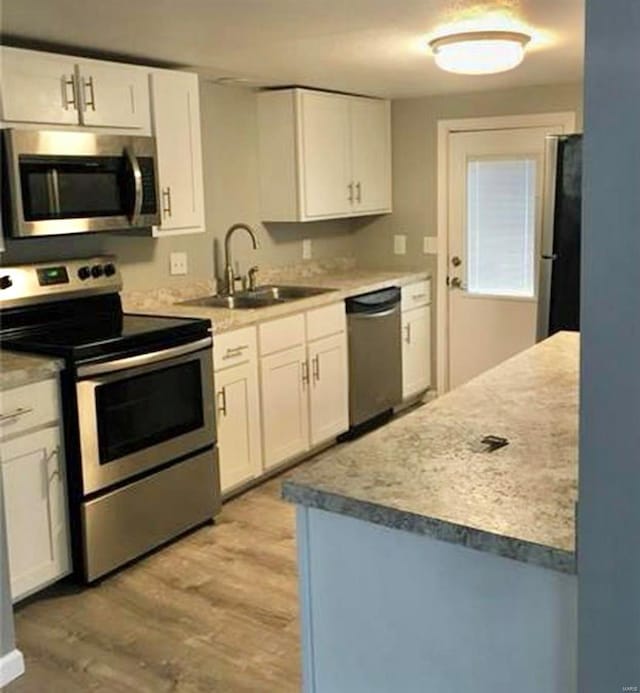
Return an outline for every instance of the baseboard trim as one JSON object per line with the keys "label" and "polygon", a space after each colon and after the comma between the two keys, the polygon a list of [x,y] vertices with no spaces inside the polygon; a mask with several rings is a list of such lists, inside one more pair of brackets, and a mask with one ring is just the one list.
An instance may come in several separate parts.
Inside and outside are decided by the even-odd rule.
{"label": "baseboard trim", "polygon": [[15,649],[1,657],[0,658],[0,689],[24,673],[25,669],[23,654],[17,649]]}

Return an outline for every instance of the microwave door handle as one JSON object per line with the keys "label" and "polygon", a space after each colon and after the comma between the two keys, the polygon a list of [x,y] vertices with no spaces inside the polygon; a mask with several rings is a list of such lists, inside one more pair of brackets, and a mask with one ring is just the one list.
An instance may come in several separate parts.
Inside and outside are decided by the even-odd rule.
{"label": "microwave door handle", "polygon": [[125,148],[125,153],[131,168],[135,192],[133,208],[130,217],[131,223],[134,223],[138,218],[141,212],[142,206],[142,197],[143,193],[142,182],[142,174],[138,159],[137,158],[129,147]]}

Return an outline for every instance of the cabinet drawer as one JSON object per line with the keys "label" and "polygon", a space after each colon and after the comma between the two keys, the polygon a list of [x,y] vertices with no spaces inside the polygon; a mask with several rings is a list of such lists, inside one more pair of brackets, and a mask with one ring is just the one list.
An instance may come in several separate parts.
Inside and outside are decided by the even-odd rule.
{"label": "cabinet drawer", "polygon": [[273,353],[305,343],[305,321],[304,314],[300,313],[259,325],[260,353],[261,356]]}
{"label": "cabinet drawer", "polygon": [[0,395],[0,438],[2,438],[57,421],[60,417],[59,406],[59,388],[57,379],[49,379],[44,381],[33,383],[4,391]]}
{"label": "cabinet drawer", "polygon": [[401,307],[402,311],[427,305],[431,303],[431,279],[417,282],[402,287],[401,292]]}
{"label": "cabinet drawer", "polygon": [[307,338],[309,342],[327,336],[340,333],[346,331],[346,321],[345,306],[344,302],[340,302],[306,312]]}
{"label": "cabinet drawer", "polygon": [[249,327],[218,335],[214,335],[213,356],[214,354],[214,371],[216,371],[256,359],[257,353],[257,348],[256,327]]}

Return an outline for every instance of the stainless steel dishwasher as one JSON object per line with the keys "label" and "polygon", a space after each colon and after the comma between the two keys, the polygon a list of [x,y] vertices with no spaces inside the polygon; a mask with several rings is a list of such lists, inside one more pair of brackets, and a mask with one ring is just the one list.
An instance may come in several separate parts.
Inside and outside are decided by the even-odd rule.
{"label": "stainless steel dishwasher", "polygon": [[390,410],[402,401],[402,371],[401,318],[400,305],[401,293],[399,288],[393,287],[346,299],[349,347],[349,399],[350,425],[352,429]]}

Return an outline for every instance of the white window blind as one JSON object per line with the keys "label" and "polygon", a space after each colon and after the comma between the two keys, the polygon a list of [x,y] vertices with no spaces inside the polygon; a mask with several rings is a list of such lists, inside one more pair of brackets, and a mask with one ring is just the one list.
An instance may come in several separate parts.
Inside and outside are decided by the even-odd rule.
{"label": "white window blind", "polygon": [[467,273],[467,289],[469,293],[507,296],[534,297],[535,210],[536,192],[536,159],[508,159],[486,159],[470,160],[467,165],[467,232],[466,239]]}

